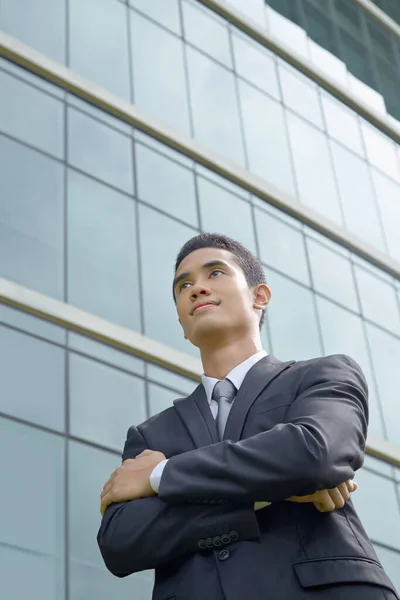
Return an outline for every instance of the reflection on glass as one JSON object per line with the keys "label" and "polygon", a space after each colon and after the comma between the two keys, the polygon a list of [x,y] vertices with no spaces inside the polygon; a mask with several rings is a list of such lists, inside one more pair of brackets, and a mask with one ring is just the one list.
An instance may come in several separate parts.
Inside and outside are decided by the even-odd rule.
{"label": "reflection on glass", "polygon": [[[64,516],[65,510],[64,493],[64,441],[62,437],[4,419],[0,419],[0,469],[3,478],[12,493],[4,494],[2,500],[2,510],[0,514],[0,571],[2,592],[8,598],[25,598],[32,597],[32,582],[35,584],[35,595],[39,593],[44,600],[53,600],[64,596]],[[31,467],[24,470],[24,476],[21,478],[21,465],[27,462],[27,456]],[[22,577],[15,577],[21,567],[26,567]],[[32,500],[27,502],[27,489]],[[15,596],[16,591],[22,592],[22,596]],[[29,591],[25,584],[27,580],[30,585]]]}
{"label": "reflection on glass", "polygon": [[370,162],[385,173],[400,182],[400,166],[396,150],[396,145],[391,139],[373,127],[365,121],[362,121],[362,131],[366,147],[367,155]]}
{"label": "reflection on glass", "polygon": [[130,600],[134,598],[145,598],[151,595],[151,579],[146,577],[148,571],[121,579],[115,577],[106,570],[98,548],[96,538],[100,523],[99,502],[100,492],[113,471],[120,465],[120,455],[106,452],[75,442],[69,442],[69,524],[70,554],[69,558],[70,578],[70,590],[71,600],[80,600],[84,598],[96,598],[96,600],[109,600],[112,596],[122,600]]}
{"label": "reflection on glass", "polygon": [[235,62],[235,67],[237,74],[257,86],[270,95],[279,100],[280,94],[274,55],[261,45],[256,43],[247,36],[243,36],[240,32],[235,31],[232,36],[233,47]]}
{"label": "reflection on glass", "polygon": [[68,301],[83,309],[101,316],[111,321],[141,331],[139,295],[135,213],[134,200],[70,169],[68,178]]}
{"label": "reflection on glass", "polygon": [[13,280],[21,284],[59,299],[63,299],[63,206],[64,168],[60,163],[5,137],[0,137],[0,223],[0,276]]}
{"label": "reflection on glass", "polygon": [[382,230],[367,163],[333,141],[331,145],[334,163],[346,226],[359,237],[365,239],[380,250],[385,252],[385,245]]}
{"label": "reflection on glass", "polygon": [[363,157],[364,153],[360,127],[357,115],[346,106],[337,100],[332,96],[321,90],[321,97],[328,134],[342,143]]}
{"label": "reflection on glass", "polygon": [[69,0],[69,34],[70,38],[69,51],[69,65],[71,69],[128,101],[131,101],[129,74],[127,24],[127,8],[118,2],[110,2],[110,0]]}
{"label": "reflection on glass", "polygon": [[66,0],[30,0],[22,5],[14,0],[2,0],[1,4],[0,25],[1,30],[56,61],[65,64],[66,41],[65,37],[66,27]]}
{"label": "reflection on glass", "polygon": [[336,223],[341,224],[342,219],[338,195],[335,185],[334,175],[328,148],[327,137],[317,129],[291,113],[287,113],[290,140],[292,149],[298,187],[301,200],[312,208]]}
{"label": "reflection on glass", "polygon": [[385,281],[365,270],[356,266],[355,271],[362,309],[364,316],[391,331],[400,334],[400,317],[394,287]]}
{"label": "reflection on glass", "polygon": [[198,191],[199,195],[202,229],[206,232],[217,232],[237,240],[243,244],[255,255],[256,249],[250,203],[205,179],[198,177]]}
{"label": "reflection on glass", "polygon": [[147,371],[148,378],[155,380],[164,385],[178,390],[181,394],[190,395],[197,385],[197,382],[191,379],[184,377],[166,369],[160,367],[148,362]]}
{"label": "reflection on glass", "polygon": [[[131,46],[133,69],[134,102],[147,113],[164,123],[187,134],[190,134],[189,116],[186,87],[183,53],[183,42],[171,34],[135,12],[131,10]],[[147,6],[152,3],[146,1]]]}
{"label": "reflection on glass", "polygon": [[194,134],[196,139],[222,155],[231,159],[240,165],[244,165],[244,153],[241,135],[238,108],[233,73],[188,46],[187,51],[191,101],[194,127]]}
{"label": "reflection on glass", "polygon": [[367,332],[378,389],[382,404],[388,439],[395,443],[400,444],[400,431],[399,412],[398,391],[400,388],[400,373],[399,369],[400,359],[400,339],[395,337],[372,325],[367,323]]}
{"label": "reflection on glass", "polygon": [[2,92],[0,98],[0,130],[59,158],[63,158],[64,131],[63,126],[63,105],[60,101],[5,73],[0,71],[0,88]]}
{"label": "reflection on glass", "polygon": [[255,220],[261,259],[264,264],[269,265],[298,280],[306,285],[310,285],[310,281],[305,250],[304,237],[301,231],[291,227],[282,221],[273,217],[266,211],[255,209]]}
{"label": "reflection on glass", "polygon": [[295,195],[295,190],[288,143],[284,119],[284,112],[281,104],[239,79],[239,89],[244,130],[249,169],[254,173],[289,194]]}
{"label": "reflection on glass", "polygon": [[266,269],[267,282],[272,292],[272,297],[267,311],[271,337],[272,349],[275,356],[281,360],[287,360],[291,359],[300,360],[313,358],[322,354],[321,350],[314,304],[311,291],[269,269]]}
{"label": "reflection on glass", "polygon": [[358,312],[359,308],[353,274],[350,261],[323,245],[307,237],[308,252],[311,265],[312,275],[314,286],[317,291],[353,310]]}
{"label": "reflection on glass", "polygon": [[284,104],[295,112],[309,120],[323,130],[324,127],[321,110],[321,106],[317,86],[309,79],[287,65],[280,60],[278,64]]}
{"label": "reflection on glass", "polygon": [[70,372],[70,430],[72,435],[121,451],[124,443],[127,429],[131,425],[138,425],[146,419],[144,380],[93,360],[71,353],[69,362]]}
{"label": "reflection on glass", "polygon": [[218,19],[213,11],[206,9],[197,3],[190,3],[183,0],[182,5],[185,40],[192,44],[226,65],[227,67],[232,68],[232,60],[227,26],[226,22]]}
{"label": "reflection on glass", "polygon": [[132,143],[129,137],[124,135],[100,122],[74,109],[68,109],[68,130],[69,134],[68,159],[70,164],[128,193],[133,193],[133,176]]}
{"label": "reflection on glass", "polygon": [[196,201],[194,176],[193,171],[186,168],[141,144],[136,144],[136,151],[137,176],[138,184],[138,197],[142,200],[169,213],[173,216],[184,221],[198,228],[198,219]]}
{"label": "reflection on glass", "polygon": [[51,323],[51,322],[24,312],[7,305],[0,303],[0,322],[4,323],[33,334],[37,336],[42,337],[60,344],[65,344],[66,336],[66,331],[60,327]]}
{"label": "reflection on glass", "polygon": [[129,4],[140,11],[179,35],[181,34],[181,30],[178,0],[129,0]]}
{"label": "reflection on glass", "polygon": [[[141,204],[139,208],[140,222],[140,238],[142,270],[142,291],[144,298],[145,335],[180,350],[197,355],[197,349],[184,339],[183,332],[179,324],[172,293],[172,285],[176,257],[182,245],[199,232],[179,223]],[[153,243],[156,238],[157,244]]]}
{"label": "reflection on glass", "polygon": [[[360,469],[356,475],[356,480],[359,485],[359,488],[356,493],[352,494],[352,501],[360,518],[362,523],[371,539],[376,542],[380,542],[400,549],[400,513],[395,490],[395,484],[393,481],[380,476],[365,469]],[[379,501],[381,509],[379,519],[376,518],[376,506]]]}
{"label": "reflection on glass", "polygon": [[379,436],[383,438],[384,433],[370,361],[367,347],[367,343],[361,318],[336,305],[329,301],[317,296],[316,299],[322,334],[325,355],[336,354],[346,354],[358,362],[363,371],[367,381],[369,389],[369,432]]}
{"label": "reflection on glass", "polygon": [[371,169],[372,173],[372,177],[382,218],[385,235],[387,242],[390,255],[394,258],[400,261],[400,237],[399,233],[400,215],[400,186],[374,169]]}
{"label": "reflection on glass", "polygon": [[0,360],[2,376],[2,393],[0,397],[0,411],[57,430],[64,430],[65,354],[64,350],[50,343],[33,338],[27,335],[0,325]]}
{"label": "reflection on glass", "polygon": [[152,416],[161,412],[172,406],[173,406],[173,401],[179,397],[179,394],[155,384],[150,383],[148,387],[149,392],[150,410],[150,415]]}

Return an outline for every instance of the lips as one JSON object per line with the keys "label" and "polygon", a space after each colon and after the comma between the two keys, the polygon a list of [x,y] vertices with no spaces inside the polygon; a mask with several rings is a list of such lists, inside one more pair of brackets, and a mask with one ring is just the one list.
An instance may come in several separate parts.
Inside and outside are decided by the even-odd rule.
{"label": "lips", "polygon": [[197,304],[194,308],[193,306],[192,315],[196,312],[196,311],[202,307],[209,306],[217,305],[216,304],[216,302],[210,301],[206,301],[208,302],[204,302]]}

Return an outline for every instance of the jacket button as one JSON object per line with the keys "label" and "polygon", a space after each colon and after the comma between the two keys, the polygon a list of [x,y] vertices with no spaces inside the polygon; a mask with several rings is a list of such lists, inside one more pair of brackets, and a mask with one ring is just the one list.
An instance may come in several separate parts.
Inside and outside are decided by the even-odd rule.
{"label": "jacket button", "polygon": [[228,559],[230,556],[230,552],[227,550],[221,550],[218,554],[218,558],[220,561],[224,561]]}
{"label": "jacket button", "polygon": [[215,538],[214,536],[213,543],[216,548],[217,547],[221,546],[222,544],[220,536],[216,536]]}
{"label": "jacket button", "polygon": [[224,544],[229,544],[231,542],[231,538],[230,535],[226,534],[223,534],[221,537],[221,542]]}
{"label": "jacket button", "polygon": [[207,547],[205,540],[199,540],[198,543],[198,547],[201,549],[206,549]]}
{"label": "jacket button", "polygon": [[205,541],[207,548],[212,548],[213,546],[213,538],[207,538]]}
{"label": "jacket button", "polygon": [[232,541],[237,541],[239,539],[239,535],[237,531],[231,531],[229,534]]}

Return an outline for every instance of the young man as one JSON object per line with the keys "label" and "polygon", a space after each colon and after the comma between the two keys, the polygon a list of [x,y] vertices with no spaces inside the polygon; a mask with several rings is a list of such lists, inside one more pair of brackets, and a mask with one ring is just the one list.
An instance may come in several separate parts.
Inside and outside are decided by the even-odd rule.
{"label": "young man", "polygon": [[260,262],[240,244],[223,236],[204,234],[189,240],[178,254],[173,289],[179,320],[186,338],[200,350],[204,373],[201,383],[189,397],[175,401],[173,406],[138,426],[129,428],[121,465],[105,484],[101,496],[102,523],[97,538],[107,568],[119,578],[144,569],[156,568],[153,600],[240,600],[247,595],[253,600],[334,599],[392,600],[398,596],[382,567],[349,499],[354,473],[363,463],[368,418],[367,385],[359,366],[348,356],[338,355],[297,362],[282,362],[261,350],[260,327],[271,295]]}

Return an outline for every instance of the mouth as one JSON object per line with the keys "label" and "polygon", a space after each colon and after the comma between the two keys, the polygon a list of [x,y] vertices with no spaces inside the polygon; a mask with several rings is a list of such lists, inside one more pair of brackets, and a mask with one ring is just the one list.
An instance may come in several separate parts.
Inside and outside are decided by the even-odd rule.
{"label": "mouth", "polygon": [[192,312],[192,316],[193,315],[199,312],[202,312],[210,308],[211,307],[216,306],[216,303],[214,302],[206,302],[201,304],[200,304],[195,307]]}

